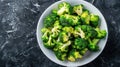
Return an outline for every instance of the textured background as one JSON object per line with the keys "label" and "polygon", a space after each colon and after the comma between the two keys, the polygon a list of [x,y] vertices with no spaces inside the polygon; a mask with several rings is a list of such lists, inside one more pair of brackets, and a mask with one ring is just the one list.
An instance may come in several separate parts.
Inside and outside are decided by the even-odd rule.
{"label": "textured background", "polygon": [[[0,67],[63,67],[49,60],[41,51],[38,45],[36,38],[36,28],[38,21],[39,18],[45,9],[50,5],[59,0],[0,0]],[[105,18],[107,22],[109,31],[109,36],[107,44],[104,50],[100,56],[92,62],[88,64],[83,66],[84,67],[120,67],[120,40],[119,42],[120,38],[120,0],[95,0],[95,1],[93,4],[101,11]]]}

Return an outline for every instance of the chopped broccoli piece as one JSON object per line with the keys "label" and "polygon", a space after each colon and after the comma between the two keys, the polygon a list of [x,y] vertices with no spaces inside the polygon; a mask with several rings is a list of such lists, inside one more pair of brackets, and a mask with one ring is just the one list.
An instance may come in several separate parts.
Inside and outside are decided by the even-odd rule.
{"label": "chopped broccoli piece", "polygon": [[71,41],[67,41],[66,43],[59,42],[55,43],[57,44],[54,48],[53,50],[56,51],[64,52],[68,52],[68,48],[71,44]]}
{"label": "chopped broccoli piece", "polygon": [[80,16],[82,14],[83,10],[83,5],[76,5],[74,6],[73,7],[73,12]]}
{"label": "chopped broccoli piece", "polygon": [[101,39],[105,37],[107,33],[106,30],[101,30],[98,28],[94,29],[96,30],[98,34],[97,37],[99,39]]}
{"label": "chopped broccoli piece", "polygon": [[52,37],[50,35],[49,38],[47,42],[43,42],[45,47],[51,49],[55,46],[55,45],[52,40]]}
{"label": "chopped broccoli piece", "polygon": [[92,39],[88,39],[89,43],[88,48],[90,51],[98,51],[99,50],[99,46],[97,44],[99,41],[99,39],[95,39],[91,40]]}
{"label": "chopped broccoli piece", "polygon": [[74,42],[74,46],[73,44],[72,47],[79,50],[82,50],[87,47],[88,43],[85,39],[80,38],[76,38]]}
{"label": "chopped broccoli piece", "polygon": [[99,16],[97,15],[92,14],[90,15],[90,19],[91,23],[90,21],[91,26],[96,27],[97,27],[99,23],[98,24],[99,20]]}
{"label": "chopped broccoli piece", "polygon": [[69,52],[68,59],[68,60],[72,62],[79,58],[82,58],[82,55],[78,52],[80,51],[75,51],[77,50],[73,49]]}
{"label": "chopped broccoli piece", "polygon": [[55,51],[55,54],[58,59],[62,61],[66,60],[67,53],[58,51]]}
{"label": "chopped broccoli piece", "polygon": [[84,24],[88,24],[89,26],[90,22],[90,18],[89,11],[84,11],[81,15],[81,19],[83,23]]}
{"label": "chopped broccoli piece", "polygon": [[76,26],[74,31],[73,34],[75,37],[81,36],[79,37],[84,38],[85,38],[85,34],[83,30],[82,31],[81,26]]}
{"label": "chopped broccoli piece", "polygon": [[60,17],[60,21],[63,26],[67,26],[65,25],[71,26],[72,24],[72,26],[81,24],[82,23],[78,20],[81,19],[77,16],[70,15],[68,14],[64,14],[66,15],[61,15]]}
{"label": "chopped broccoli piece", "polygon": [[57,13],[58,15],[62,15],[66,13],[69,14],[73,11],[71,11],[72,8],[70,4],[66,2],[63,2],[58,5],[58,9]]}
{"label": "chopped broccoli piece", "polygon": [[50,30],[51,29],[46,28],[42,28],[41,30],[42,34],[43,32],[42,39],[44,42],[48,41],[50,33],[51,33]]}
{"label": "chopped broccoli piece", "polygon": [[47,16],[46,17],[44,20],[44,26],[47,27],[51,27],[53,25],[51,24],[55,24],[53,23],[57,20],[56,15],[52,14],[51,14]]}

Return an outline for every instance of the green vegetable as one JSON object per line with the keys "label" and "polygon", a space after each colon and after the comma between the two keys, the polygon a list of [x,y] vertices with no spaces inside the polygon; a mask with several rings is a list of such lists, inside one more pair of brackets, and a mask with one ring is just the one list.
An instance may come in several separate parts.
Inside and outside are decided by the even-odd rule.
{"label": "green vegetable", "polygon": [[91,14],[90,17],[91,24],[93,27],[97,27],[99,23],[98,24],[99,20],[99,16],[97,15]]}
{"label": "green vegetable", "polygon": [[73,11],[71,11],[72,8],[70,4],[66,2],[62,2],[64,3],[60,3],[58,6],[58,10],[57,14],[60,15],[62,15],[66,13],[69,14]]}
{"label": "green vegetable", "polygon": [[99,46],[97,44],[99,41],[99,39],[95,39],[91,40],[92,39],[88,39],[89,43],[88,48],[90,51],[98,51],[99,50]]}
{"label": "green vegetable", "polygon": [[79,38],[77,38],[76,40],[75,38],[74,45],[71,46],[75,49],[81,50],[86,48],[88,44],[88,43],[85,39]]}
{"label": "green vegetable", "polygon": [[107,34],[106,30],[101,30],[99,27],[100,21],[99,21],[100,19],[98,15],[90,13],[90,11],[85,8],[84,5],[80,4],[78,5],[72,6],[68,3],[67,2],[63,2],[58,5],[58,8],[54,9],[52,9],[50,14],[44,18],[43,23],[44,23],[44,27],[41,29],[42,35],[41,39],[42,38],[44,46],[49,49],[55,52],[56,58],[62,61],[66,61],[67,60],[73,62],[74,62],[78,59],[81,59],[87,52],[88,51],[95,52],[99,50],[100,50],[99,45],[97,45],[100,40],[100,39],[104,38]]}
{"label": "green vegetable", "polygon": [[68,56],[68,60],[72,62],[73,62],[77,59],[82,58],[82,55],[79,53],[80,52],[74,49],[73,49],[69,52]]}
{"label": "green vegetable", "polygon": [[73,12],[80,16],[82,14],[83,10],[83,5],[75,5],[73,8]]}

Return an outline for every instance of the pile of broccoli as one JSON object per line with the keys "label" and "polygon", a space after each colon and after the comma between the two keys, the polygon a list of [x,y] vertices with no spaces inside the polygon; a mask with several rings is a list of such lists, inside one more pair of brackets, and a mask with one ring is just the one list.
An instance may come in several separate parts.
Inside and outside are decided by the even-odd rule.
{"label": "pile of broccoli", "polygon": [[89,50],[94,52],[99,50],[99,46],[97,44],[100,40],[101,39],[105,37],[107,33],[106,34],[106,30],[102,30],[98,27],[100,26],[99,16],[91,13],[90,14],[89,10],[85,9],[84,5],[80,4],[80,5],[71,6],[70,4],[66,2],[63,2],[58,5],[58,9],[53,9],[49,15],[44,19],[44,26],[41,31],[43,35],[42,34],[42,39],[45,47],[49,49],[53,50],[57,58],[62,61],[66,60],[74,62],[75,61],[78,59],[83,57],[85,53]]}

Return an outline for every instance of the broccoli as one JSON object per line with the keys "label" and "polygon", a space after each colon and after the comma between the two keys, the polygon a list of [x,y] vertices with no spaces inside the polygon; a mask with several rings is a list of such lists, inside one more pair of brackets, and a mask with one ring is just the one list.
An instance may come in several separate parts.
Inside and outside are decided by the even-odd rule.
{"label": "broccoli", "polygon": [[82,25],[81,28],[85,33],[85,39],[92,38],[96,37],[97,35],[97,31],[92,27],[88,25]]}
{"label": "broccoli", "polygon": [[81,38],[85,38],[85,34],[83,30],[82,31],[81,26],[75,26],[75,31],[74,29],[73,35],[76,37],[80,36]]}
{"label": "broccoli", "polygon": [[72,47],[79,50],[82,50],[87,47],[88,43],[85,39],[80,38],[76,38],[74,42],[74,46],[73,44]]}
{"label": "broccoli", "polygon": [[74,6],[73,7],[73,12],[80,16],[82,14],[83,10],[83,5],[76,5]]}
{"label": "broccoli", "polygon": [[49,36],[49,38],[47,42],[43,42],[45,47],[51,49],[55,46],[55,42],[54,44],[51,36]]}
{"label": "broccoli", "polygon": [[88,24],[89,26],[90,22],[90,18],[89,11],[85,10],[87,11],[83,11],[83,13],[81,15],[81,19],[83,23],[84,24]]}
{"label": "broccoli", "polygon": [[58,6],[58,9],[57,14],[61,16],[62,15],[66,13],[69,14],[71,14],[72,10],[71,11],[72,8],[70,4],[66,2],[62,2],[64,3],[60,3]]}
{"label": "broccoli", "polygon": [[53,50],[56,51],[64,52],[68,52],[68,48],[71,44],[71,41],[67,41],[66,43],[58,42],[55,43],[58,45],[55,46]]}
{"label": "broccoli", "polygon": [[53,23],[57,20],[56,15],[52,14],[51,14],[47,16],[46,17],[44,20],[44,26],[47,27],[51,27],[53,25],[51,24],[55,24]]}
{"label": "broccoli", "polygon": [[50,33],[51,33],[50,29],[46,28],[42,28],[41,30],[42,34],[43,32],[42,39],[45,43],[49,38]]}
{"label": "broccoli", "polygon": [[62,27],[59,22],[58,19],[54,24],[54,26],[51,31],[52,31],[52,37],[55,38],[59,35],[60,30]]}
{"label": "broccoli", "polygon": [[52,11],[52,15],[53,14],[57,15],[57,11],[59,11],[57,9],[53,9]]}
{"label": "broccoli", "polygon": [[57,58],[62,61],[66,60],[67,53],[58,51],[56,51],[54,52]]}
{"label": "broccoli", "polygon": [[60,21],[63,26],[72,26],[81,24],[80,19],[78,16],[68,15],[70,14],[64,14],[66,15],[61,15],[60,17]]}
{"label": "broccoli", "polygon": [[90,51],[98,51],[99,50],[99,46],[96,44],[98,43],[100,39],[92,39],[94,40],[88,39],[89,43],[88,48]]}
{"label": "broccoli", "polygon": [[67,42],[69,39],[69,34],[68,36],[67,32],[62,31],[59,33],[60,41],[65,42]]}
{"label": "broccoli", "polygon": [[82,55],[79,53],[80,52],[74,49],[73,49],[69,52],[68,57],[68,59],[69,61],[74,62],[76,59],[81,58],[82,58]]}
{"label": "broccoli", "polygon": [[84,55],[88,50],[88,48],[84,48],[83,50],[79,51],[81,55]]}
{"label": "broccoli", "polygon": [[107,33],[106,30],[101,30],[98,28],[94,29],[96,30],[98,34],[97,37],[99,39],[101,39],[105,37]]}
{"label": "broccoli", "polygon": [[96,27],[97,27],[99,23],[98,24],[99,20],[99,16],[97,15],[91,14],[90,17],[90,22],[91,26]]}

